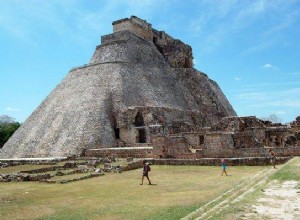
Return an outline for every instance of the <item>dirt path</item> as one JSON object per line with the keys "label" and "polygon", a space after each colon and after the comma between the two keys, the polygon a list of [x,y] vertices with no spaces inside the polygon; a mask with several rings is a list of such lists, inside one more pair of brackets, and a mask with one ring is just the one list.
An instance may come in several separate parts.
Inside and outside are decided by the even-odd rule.
{"label": "dirt path", "polygon": [[244,219],[262,219],[287,220],[300,219],[300,194],[299,183],[296,181],[286,181],[282,183],[277,181],[273,181],[268,184],[268,186],[263,192],[263,196],[258,199],[252,207],[251,212],[244,214]]}

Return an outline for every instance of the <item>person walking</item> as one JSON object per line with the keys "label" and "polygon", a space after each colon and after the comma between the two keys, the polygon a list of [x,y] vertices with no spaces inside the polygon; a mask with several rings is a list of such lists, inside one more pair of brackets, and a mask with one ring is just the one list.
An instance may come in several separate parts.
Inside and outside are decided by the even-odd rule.
{"label": "person walking", "polygon": [[222,177],[225,172],[226,176],[228,176],[226,169],[227,169],[227,164],[225,159],[221,159],[222,172],[221,175]]}
{"label": "person walking", "polygon": [[271,157],[271,164],[272,164],[274,169],[276,169],[276,156],[275,152],[271,149],[269,149],[269,153]]}
{"label": "person walking", "polygon": [[148,180],[150,186],[152,184],[150,179],[149,176],[149,172],[151,171],[150,164],[148,163],[146,163],[145,159],[143,162],[143,168],[142,183],[139,185],[143,185],[144,178],[145,176]]}

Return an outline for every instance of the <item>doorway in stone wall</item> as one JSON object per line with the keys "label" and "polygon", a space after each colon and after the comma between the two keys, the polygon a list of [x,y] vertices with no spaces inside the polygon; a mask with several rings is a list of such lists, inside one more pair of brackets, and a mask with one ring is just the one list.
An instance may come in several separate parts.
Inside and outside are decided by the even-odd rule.
{"label": "doorway in stone wall", "polygon": [[142,113],[140,112],[138,112],[135,118],[134,126],[135,125],[137,127],[144,126],[144,122]]}
{"label": "doorway in stone wall", "polygon": [[146,143],[146,132],[144,128],[139,128],[141,129],[137,129],[136,143]]}

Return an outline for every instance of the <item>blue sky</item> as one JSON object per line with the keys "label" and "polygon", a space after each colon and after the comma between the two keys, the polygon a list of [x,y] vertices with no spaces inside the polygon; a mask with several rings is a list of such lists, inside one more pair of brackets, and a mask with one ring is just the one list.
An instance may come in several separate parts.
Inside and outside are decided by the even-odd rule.
{"label": "blue sky", "polygon": [[156,30],[164,30],[172,36],[179,39],[192,46],[193,50],[195,67],[217,82],[233,106],[239,116],[249,116],[266,117],[274,113],[285,122],[293,121],[300,113],[300,0],[184,0],[131,0],[126,1],[116,0],[62,0],[0,0],[0,114],[10,115],[22,123],[67,74],[71,68],[88,63],[94,51],[96,46],[100,44],[100,36],[112,33],[112,21],[135,15],[148,21]]}

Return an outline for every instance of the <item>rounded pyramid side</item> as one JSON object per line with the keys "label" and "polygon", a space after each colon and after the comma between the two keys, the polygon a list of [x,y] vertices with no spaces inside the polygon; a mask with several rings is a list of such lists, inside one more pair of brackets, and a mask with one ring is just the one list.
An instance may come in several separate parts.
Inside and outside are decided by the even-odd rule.
{"label": "rounded pyramid side", "polygon": [[102,65],[98,71],[89,71],[89,69],[76,69],[70,72],[66,78],[62,81],[21,126],[3,147],[1,158],[8,158],[37,157],[64,156],[68,156],[79,153],[85,148],[100,146],[109,146],[115,144],[115,140],[112,132],[110,128],[110,123],[109,114],[111,103],[108,86],[109,86],[108,80],[106,76],[112,72],[117,71],[117,66],[108,64]]}
{"label": "rounded pyramid side", "polygon": [[147,106],[172,109],[178,110],[197,111],[197,106],[188,91],[177,82],[174,73],[167,63],[161,60],[161,56],[153,44],[146,42],[137,42],[129,41],[106,46],[104,54],[115,51],[115,45],[121,47],[124,52],[114,54],[124,54],[117,60],[105,60],[74,69],[67,76],[53,91],[22,125],[4,146],[2,152],[1,158],[43,157],[64,156],[79,154],[85,149],[93,148],[114,147],[116,143],[114,131],[114,113],[136,106]]}

